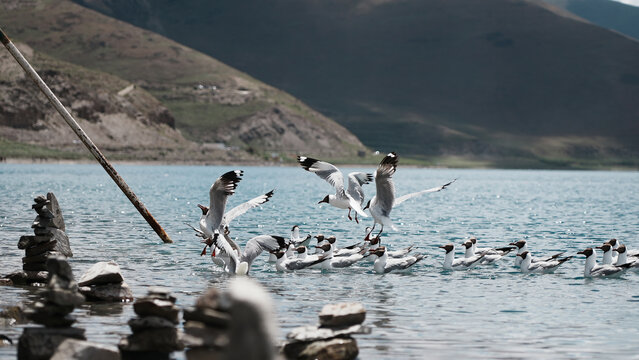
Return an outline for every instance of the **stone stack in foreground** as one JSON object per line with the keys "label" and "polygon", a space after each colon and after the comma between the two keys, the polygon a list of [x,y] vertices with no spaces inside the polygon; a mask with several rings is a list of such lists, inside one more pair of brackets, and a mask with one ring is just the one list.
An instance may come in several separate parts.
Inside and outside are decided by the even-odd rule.
{"label": "stone stack in foreground", "polygon": [[18,285],[40,283],[46,283],[48,278],[47,275],[47,257],[62,255],[66,257],[73,257],[68,238],[65,232],[65,223],[57,199],[53,193],[48,193],[47,196],[39,196],[35,198],[32,208],[36,211],[37,215],[32,225],[34,231],[34,235],[29,235],[21,236],[18,243],[18,249],[25,249],[25,257],[22,258],[23,266],[23,271],[12,273],[7,276],[14,284]]}
{"label": "stone stack in foreground", "polygon": [[277,328],[275,316],[273,312],[274,306],[269,293],[256,281],[243,277],[235,277],[229,283],[228,290],[221,292],[215,289],[210,289],[196,301],[195,306],[184,310],[184,333],[183,340],[187,348],[186,355],[188,360],[222,359],[269,360],[276,358],[275,338],[277,334]]}
{"label": "stone stack in foreground", "polygon": [[150,289],[146,297],[138,298],[134,304],[134,310],[138,317],[131,319],[128,323],[133,333],[122,339],[118,346],[123,359],[168,359],[171,352],[181,350],[185,347],[179,338],[178,330],[174,327],[179,323],[179,309],[175,304],[176,298],[170,295],[167,289],[157,287]]}
{"label": "stone stack in foreground", "polygon": [[90,301],[119,302],[127,302],[133,300],[133,295],[130,288],[126,283],[121,275],[119,265],[113,261],[107,262],[99,262],[95,264],[84,273],[79,280],[80,292]]}
{"label": "stone stack in foreground", "polygon": [[25,312],[27,317],[34,322],[46,327],[26,327],[19,340],[18,349],[18,359],[49,359],[59,344],[67,338],[85,340],[84,329],[70,327],[76,320],[70,314],[76,306],[80,305],[84,302],[84,298],[78,291],[78,285],[74,280],[71,268],[64,256],[57,256],[48,258],[46,265],[49,271],[47,290],[43,293],[44,301],[38,301],[29,309]]}
{"label": "stone stack in foreground", "polygon": [[342,303],[325,305],[319,315],[320,326],[306,326],[293,329],[287,336],[288,341],[281,350],[287,359],[317,359],[322,360],[355,359],[359,352],[356,341],[350,336],[354,334],[370,334],[371,328],[361,325],[365,319],[366,312],[361,303]]}

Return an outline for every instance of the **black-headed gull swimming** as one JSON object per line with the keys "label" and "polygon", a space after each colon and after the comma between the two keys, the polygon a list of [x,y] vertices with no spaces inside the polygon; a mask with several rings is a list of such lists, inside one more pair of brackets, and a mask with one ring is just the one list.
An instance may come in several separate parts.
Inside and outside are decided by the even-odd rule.
{"label": "black-headed gull swimming", "polygon": [[359,261],[365,257],[366,249],[362,249],[358,253],[347,256],[337,257],[333,256],[333,245],[329,243],[330,244],[324,244],[320,246],[324,252],[322,253],[321,257],[325,257],[329,259],[321,263],[318,267],[329,270],[329,269],[342,268],[348,267],[354,264]]}
{"label": "black-headed gull swimming", "polygon": [[461,258],[455,259],[455,245],[451,243],[451,244],[440,246],[438,246],[446,251],[445,257],[443,265],[444,269],[451,270],[464,270],[469,269],[479,264],[480,260],[485,256],[477,254],[470,258]]}
{"label": "black-headed gull swimming", "polygon": [[[550,256],[540,257],[536,257],[531,255],[532,263],[548,261],[555,260],[565,253],[561,252]],[[520,254],[526,251],[529,251],[526,240],[520,240],[516,242],[512,242],[508,245],[516,246],[518,250],[517,254]],[[515,256],[515,267],[519,267],[522,261],[521,257]]]}
{"label": "black-headed gull swimming", "polygon": [[345,188],[343,175],[339,169],[330,163],[303,156],[298,156],[298,162],[305,170],[314,173],[334,187],[336,191],[336,195],[328,195],[317,204],[326,203],[332,206],[342,209],[348,209],[348,219],[353,220],[350,214],[352,210],[356,212],[355,219],[358,223],[357,214],[368,217],[361,207],[364,200],[364,194],[361,186],[372,181],[372,174],[357,172],[349,173],[348,177],[349,181],[348,189]]}
{"label": "black-headed gull swimming", "polygon": [[584,269],[584,277],[593,277],[614,276],[618,276],[622,274],[627,269],[633,265],[631,264],[623,264],[618,266],[609,264],[607,265],[598,265],[596,261],[596,250],[590,248],[586,248],[586,249],[577,253],[586,256],[585,264]]}
{"label": "black-headed gull swimming", "polygon": [[603,255],[602,256],[602,264],[605,265],[610,265],[617,261],[617,257],[613,255],[613,251],[612,246],[607,243],[604,243],[604,245],[596,247],[596,249],[602,250]]}
{"label": "black-headed gull swimming", "polygon": [[405,270],[414,265],[418,262],[422,260],[425,256],[421,254],[416,254],[399,258],[389,258],[385,247],[383,246],[377,247],[379,248],[369,250],[370,254],[378,256],[373,266],[375,272],[382,274],[388,273],[394,271],[398,271]]}
{"label": "black-headed gull swimming", "polygon": [[[499,248],[493,249],[489,248],[476,255],[482,255],[484,255],[480,261],[481,264],[492,264],[501,259],[511,251],[514,250],[514,247],[506,247],[504,248]],[[465,258],[473,258],[476,254],[474,249],[474,245],[472,241],[469,240],[462,244],[465,249]]]}
{"label": "black-headed gull swimming", "polygon": [[572,258],[572,256],[570,256],[558,259],[552,259],[548,261],[540,261],[533,263],[532,260],[532,255],[529,251],[525,251],[522,253],[516,255],[522,259],[520,266],[521,273],[551,273],[555,271],[559,266]]}
{"label": "black-headed gull swimming", "polygon": [[[304,257],[300,257],[292,258],[288,256],[286,252],[280,250],[270,251],[276,257],[276,261],[275,266],[277,271],[290,271],[299,270],[310,267],[314,265],[320,264],[324,262],[329,261],[329,257],[324,255],[317,257],[312,258],[308,256]],[[297,249],[298,254],[305,254],[307,248],[301,247]]]}

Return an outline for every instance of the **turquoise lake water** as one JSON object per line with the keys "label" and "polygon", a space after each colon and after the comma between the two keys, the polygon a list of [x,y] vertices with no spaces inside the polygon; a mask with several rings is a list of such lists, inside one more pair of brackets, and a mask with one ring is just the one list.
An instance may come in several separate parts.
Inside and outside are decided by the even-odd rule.
{"label": "turquoise lake water", "polygon": [[[394,209],[391,215],[399,231],[386,230],[382,242],[395,249],[413,244],[428,257],[407,273],[379,275],[372,271],[372,262],[337,271],[312,270],[279,274],[264,254],[252,265],[251,274],[272,293],[279,321],[280,339],[293,327],[317,323],[317,314],[325,303],[360,301],[367,310],[366,324],[373,328],[372,334],[356,336],[360,349],[360,359],[416,358],[636,358],[639,351],[639,272],[629,272],[616,279],[583,279],[583,256],[577,256],[551,275],[523,275],[513,268],[514,254],[492,266],[479,267],[466,272],[446,272],[441,267],[444,253],[438,246],[451,242],[458,244],[473,234],[482,246],[502,246],[524,238],[535,255],[565,251],[567,256],[615,237],[632,249],[639,248],[639,172],[473,170],[401,168],[401,162],[394,179],[398,195],[433,187],[458,178],[447,190],[413,199]],[[263,208],[250,211],[232,224],[232,235],[242,245],[254,235],[271,234],[288,237],[290,228],[297,223],[303,233],[335,234],[341,247],[363,239],[366,226],[372,224],[370,217],[359,224],[347,220],[345,211],[316,204],[333,189],[319,178],[297,167],[145,166],[121,165],[116,168],[175,242],[164,245],[102,169],[96,165],[1,165],[0,170],[0,275],[20,269],[23,252],[16,247],[20,235],[31,235],[33,197],[51,191],[56,194],[64,215],[74,257],[70,259],[76,278],[97,261],[116,260],[136,297],[144,295],[148,286],[162,285],[171,288],[181,307],[190,306],[209,286],[224,288],[228,277],[205,256],[199,256],[202,246],[184,222],[197,226],[200,213],[196,203],[208,204],[208,188],[220,174],[240,167],[246,173],[234,196],[229,198],[229,207],[276,188],[274,197]],[[89,340],[115,345],[123,335],[131,334],[126,322],[134,315],[131,305],[85,305],[74,311]],[[36,300],[38,292],[26,288],[0,287],[0,307]],[[23,327],[0,328],[0,333],[17,340]],[[0,348],[0,358],[15,358],[16,346]],[[374,194],[374,184],[364,187],[368,198]],[[374,172],[371,168],[345,169]]]}

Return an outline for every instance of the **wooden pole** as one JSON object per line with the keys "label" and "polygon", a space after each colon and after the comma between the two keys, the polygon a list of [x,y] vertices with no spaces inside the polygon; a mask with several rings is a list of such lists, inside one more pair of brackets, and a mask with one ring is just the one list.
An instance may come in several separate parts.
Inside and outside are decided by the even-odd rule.
{"label": "wooden pole", "polygon": [[172,243],[172,241],[160,225],[117,172],[106,158],[81,128],[75,120],[33,68],[2,30],[0,27],[0,39],[3,44],[24,70],[31,78],[49,100],[62,117],[115,182],[153,229],[165,243]]}

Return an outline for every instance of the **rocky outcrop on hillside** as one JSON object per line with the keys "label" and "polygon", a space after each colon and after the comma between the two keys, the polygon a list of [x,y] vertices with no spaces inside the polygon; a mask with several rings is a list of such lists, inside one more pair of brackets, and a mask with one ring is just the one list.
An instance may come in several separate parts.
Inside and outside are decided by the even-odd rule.
{"label": "rocky outcrop on hillside", "polygon": [[[316,156],[351,157],[365,149],[361,142],[345,128],[318,113],[290,95],[261,82],[208,56],[158,35],[108,17],[66,0],[53,2],[42,0],[19,2],[13,0],[0,3],[0,22],[14,40],[27,44],[35,50],[28,50],[35,66],[64,104],[71,109],[83,128],[103,151],[134,159],[152,160],[213,162],[234,161],[258,161],[278,152],[286,159],[294,159],[297,152],[312,153]],[[0,109],[0,138],[71,151],[81,146],[39,92],[21,72],[20,68],[12,65],[11,71],[3,71],[0,81]],[[11,62],[6,53],[0,60],[3,66]]]}

